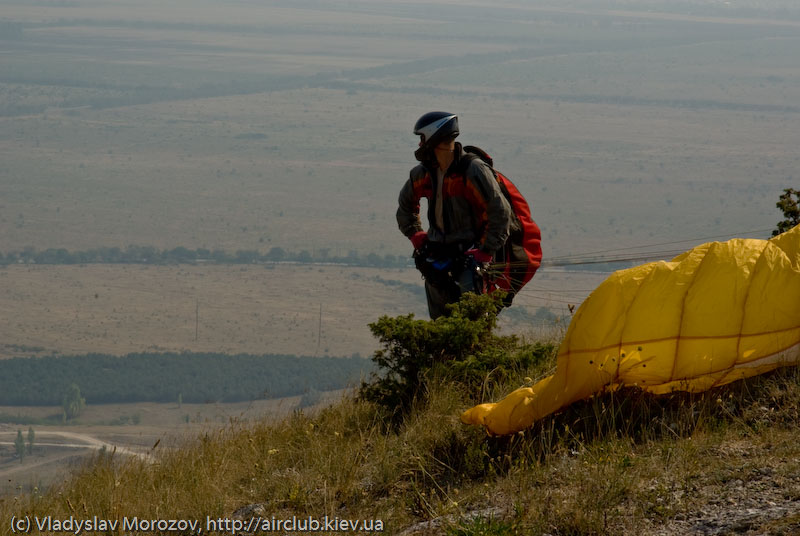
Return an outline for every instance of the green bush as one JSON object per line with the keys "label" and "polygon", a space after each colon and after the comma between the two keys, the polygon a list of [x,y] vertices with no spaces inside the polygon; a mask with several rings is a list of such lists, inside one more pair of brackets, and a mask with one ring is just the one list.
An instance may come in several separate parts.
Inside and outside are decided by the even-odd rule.
{"label": "green bush", "polygon": [[384,316],[368,326],[383,346],[371,357],[378,369],[369,383],[362,383],[360,395],[363,399],[379,404],[397,415],[404,415],[414,402],[424,398],[428,382],[433,378],[458,382],[471,398],[476,398],[489,381],[500,382],[518,374],[555,352],[555,345],[549,343],[521,344],[517,336],[499,336],[492,333],[497,324],[497,316],[502,297],[499,293],[491,295],[476,295],[468,292],[459,303],[451,305],[451,315],[432,320],[417,320],[413,314],[392,317]]}

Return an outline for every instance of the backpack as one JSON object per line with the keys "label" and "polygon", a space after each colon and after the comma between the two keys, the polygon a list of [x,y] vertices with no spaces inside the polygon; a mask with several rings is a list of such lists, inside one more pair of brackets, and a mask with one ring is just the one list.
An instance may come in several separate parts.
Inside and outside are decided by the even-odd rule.
{"label": "backpack", "polygon": [[500,288],[508,293],[504,305],[509,306],[514,295],[532,278],[539,267],[542,259],[541,240],[541,231],[532,218],[530,206],[511,180],[493,167],[493,159],[483,150],[474,146],[463,146],[464,157],[471,161],[477,158],[483,161],[491,168],[503,194],[509,203],[519,225],[514,226],[508,239],[500,251],[496,253],[491,272],[490,291]]}

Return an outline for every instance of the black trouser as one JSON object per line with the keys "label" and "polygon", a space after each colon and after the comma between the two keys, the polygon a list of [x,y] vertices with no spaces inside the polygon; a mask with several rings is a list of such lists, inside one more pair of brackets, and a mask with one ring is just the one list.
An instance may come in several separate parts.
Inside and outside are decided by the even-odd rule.
{"label": "black trouser", "polygon": [[[445,245],[434,243],[428,243],[422,252],[415,253],[415,260],[417,267],[422,273],[425,280],[425,286],[428,309],[431,320],[448,314],[447,305],[459,301],[461,295],[467,292],[482,293],[481,279],[476,275],[474,260],[468,259],[462,253],[468,248],[464,245]],[[450,261],[446,267],[440,266]]]}

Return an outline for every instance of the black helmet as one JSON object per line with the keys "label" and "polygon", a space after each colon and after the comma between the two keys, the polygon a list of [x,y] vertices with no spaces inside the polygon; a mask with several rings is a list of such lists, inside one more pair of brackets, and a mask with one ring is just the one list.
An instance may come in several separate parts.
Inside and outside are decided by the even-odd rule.
{"label": "black helmet", "polygon": [[456,115],[446,112],[437,111],[427,113],[420,117],[414,127],[414,133],[421,137],[420,147],[415,153],[416,158],[421,161],[425,155],[443,141],[456,138],[459,134],[458,119]]}

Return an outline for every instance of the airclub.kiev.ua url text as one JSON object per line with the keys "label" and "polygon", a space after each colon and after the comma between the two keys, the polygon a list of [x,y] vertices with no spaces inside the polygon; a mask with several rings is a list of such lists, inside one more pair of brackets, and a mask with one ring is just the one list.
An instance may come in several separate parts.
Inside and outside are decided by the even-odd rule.
{"label": "airclub.kiev.ua url text", "polygon": [[214,518],[207,516],[205,520],[193,519],[156,519],[137,517],[126,517],[115,519],[97,517],[14,516],[11,520],[11,531],[16,534],[66,534],[83,535],[121,531],[125,533],[143,533],[214,534],[278,534],[323,532],[362,533],[381,533],[384,529],[382,519],[346,519],[326,516],[319,518],[309,516],[263,517],[252,517],[248,519]]}

